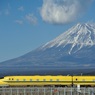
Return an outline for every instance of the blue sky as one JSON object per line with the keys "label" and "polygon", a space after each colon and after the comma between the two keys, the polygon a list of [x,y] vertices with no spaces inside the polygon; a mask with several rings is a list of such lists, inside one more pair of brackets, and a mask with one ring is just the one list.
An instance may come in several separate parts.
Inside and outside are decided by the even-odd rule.
{"label": "blue sky", "polygon": [[53,0],[0,0],[0,62],[10,59],[18,57],[35,49],[49,41],[53,39],[68,29],[74,25],[78,23],[93,22],[95,22],[95,0]]}

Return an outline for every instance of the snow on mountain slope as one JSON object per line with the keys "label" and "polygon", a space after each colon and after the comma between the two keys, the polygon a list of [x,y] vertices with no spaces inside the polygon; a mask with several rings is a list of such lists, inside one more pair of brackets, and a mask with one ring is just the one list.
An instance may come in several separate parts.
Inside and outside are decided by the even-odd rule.
{"label": "snow on mountain slope", "polygon": [[48,48],[57,47],[63,46],[63,49],[66,45],[70,44],[71,44],[71,45],[70,49],[68,53],[71,54],[71,53],[75,46],[77,46],[77,50],[74,52],[76,52],[83,48],[83,47],[90,46],[90,47],[94,45],[95,45],[95,24],[90,24],[88,23],[82,24],[79,23],[73,27],[59,36],[53,40],[47,43],[43,46],[42,45],[42,49],[44,49],[44,50]]}

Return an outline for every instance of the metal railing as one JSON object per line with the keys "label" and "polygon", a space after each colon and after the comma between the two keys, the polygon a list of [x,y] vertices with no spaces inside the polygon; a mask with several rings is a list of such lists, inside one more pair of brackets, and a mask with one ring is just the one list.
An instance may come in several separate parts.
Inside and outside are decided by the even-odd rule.
{"label": "metal railing", "polygon": [[88,88],[84,87],[79,89],[75,88],[65,87],[11,87],[9,88],[0,88],[0,95],[95,95],[95,88],[93,87]]}

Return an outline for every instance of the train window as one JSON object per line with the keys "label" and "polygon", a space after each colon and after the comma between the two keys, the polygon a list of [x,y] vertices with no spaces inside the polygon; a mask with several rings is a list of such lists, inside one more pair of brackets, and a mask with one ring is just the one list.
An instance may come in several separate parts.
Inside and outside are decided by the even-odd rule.
{"label": "train window", "polygon": [[26,81],[26,79],[23,79],[23,81]]}
{"label": "train window", "polygon": [[43,81],[46,81],[46,79],[43,79]]}
{"label": "train window", "polygon": [[59,79],[55,80],[58,81],[59,81]]}
{"label": "train window", "polygon": [[11,80],[11,78],[8,79]]}
{"label": "train window", "polygon": [[29,80],[32,81],[32,79]]}
{"label": "train window", "polygon": [[52,79],[49,80],[52,81]]}
{"label": "train window", "polygon": [[95,79],[92,80],[95,82]]}
{"label": "train window", "polygon": [[76,82],[78,80],[76,77]]}
{"label": "train window", "polygon": [[14,80],[13,77],[12,80]]}
{"label": "train window", "polygon": [[39,81],[39,79],[36,80]]}
{"label": "train window", "polygon": [[84,81],[85,81],[85,79],[81,80]]}
{"label": "train window", "polygon": [[19,81],[19,79],[16,80]]}

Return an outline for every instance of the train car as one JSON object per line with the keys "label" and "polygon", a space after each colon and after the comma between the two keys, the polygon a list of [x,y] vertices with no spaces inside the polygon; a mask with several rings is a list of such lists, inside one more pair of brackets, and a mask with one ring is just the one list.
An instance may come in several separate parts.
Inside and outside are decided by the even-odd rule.
{"label": "train car", "polygon": [[61,76],[63,75],[54,76],[48,75],[44,76],[37,75],[33,76],[7,76],[1,79],[0,80],[0,86],[73,86],[71,85],[75,86],[79,86],[77,87],[84,86],[95,86],[95,76]]}
{"label": "train car", "polygon": [[73,85],[78,86],[76,85],[85,86],[95,86],[95,76],[73,76]]}
{"label": "train car", "polygon": [[60,76],[62,75],[58,76],[50,76],[52,75],[42,76],[36,75],[34,76],[7,76],[2,79],[0,79],[0,86],[71,86],[72,84],[72,77],[70,76]]}

